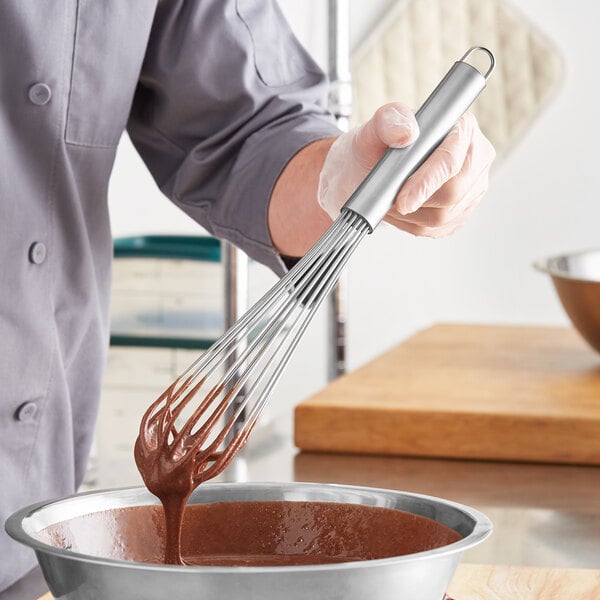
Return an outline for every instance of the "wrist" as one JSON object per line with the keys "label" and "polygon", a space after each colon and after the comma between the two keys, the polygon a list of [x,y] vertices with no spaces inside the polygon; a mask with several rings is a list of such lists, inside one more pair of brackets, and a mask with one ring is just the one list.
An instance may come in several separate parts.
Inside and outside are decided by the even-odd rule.
{"label": "wrist", "polygon": [[331,219],[320,206],[317,200],[317,193],[320,174],[326,157],[336,137],[331,137],[318,140],[306,146],[293,156],[281,173],[273,189],[268,210],[268,222],[269,230],[274,247],[282,255],[288,257],[303,256],[331,224]]}

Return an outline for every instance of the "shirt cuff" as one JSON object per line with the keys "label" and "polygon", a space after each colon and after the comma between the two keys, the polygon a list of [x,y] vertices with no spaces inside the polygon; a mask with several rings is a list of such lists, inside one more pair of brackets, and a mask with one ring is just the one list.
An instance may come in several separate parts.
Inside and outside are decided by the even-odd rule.
{"label": "shirt cuff", "polygon": [[[273,189],[279,176],[287,164],[298,152],[311,143],[324,138],[341,134],[333,118],[325,115],[296,117],[289,123],[283,123],[251,136],[245,143],[241,155],[232,171],[222,202],[212,207],[210,220],[216,236],[226,238],[246,252],[250,257],[266,265],[280,276],[286,273],[288,269],[283,259],[273,246],[268,227],[268,208]],[[305,201],[314,201],[311,197]]]}

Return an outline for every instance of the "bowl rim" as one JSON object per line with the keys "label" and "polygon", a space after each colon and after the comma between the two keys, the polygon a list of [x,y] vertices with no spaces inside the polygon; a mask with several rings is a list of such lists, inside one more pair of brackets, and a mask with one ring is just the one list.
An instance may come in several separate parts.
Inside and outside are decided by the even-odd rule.
{"label": "bowl rim", "polygon": [[578,281],[588,283],[600,283],[600,275],[596,278],[592,279],[570,274],[556,267],[556,263],[562,259],[566,259],[588,255],[600,254],[600,247],[553,255],[545,258],[535,260],[533,263],[534,268],[553,277],[573,281]]}
{"label": "bowl rim", "polygon": [[452,554],[458,554],[480,543],[492,533],[493,525],[490,519],[483,513],[476,509],[460,503],[433,496],[403,491],[372,487],[325,483],[299,482],[282,482],[218,483],[211,482],[202,484],[201,489],[220,487],[226,488],[244,486],[255,490],[287,486],[299,491],[321,490],[343,491],[407,497],[417,500],[423,500],[450,507],[464,514],[474,521],[473,531],[458,541],[441,547],[406,555],[377,559],[308,565],[262,566],[194,566],[170,565],[98,557],[55,547],[37,539],[25,529],[26,521],[44,509],[90,496],[147,492],[151,501],[143,505],[160,504],[144,486],[106,489],[74,494],[63,498],[38,502],[18,510],[6,520],[5,529],[11,537],[38,552],[53,555],[64,559],[109,567],[179,573],[229,574],[233,572],[249,574],[318,571],[332,571],[390,565],[446,557]]}

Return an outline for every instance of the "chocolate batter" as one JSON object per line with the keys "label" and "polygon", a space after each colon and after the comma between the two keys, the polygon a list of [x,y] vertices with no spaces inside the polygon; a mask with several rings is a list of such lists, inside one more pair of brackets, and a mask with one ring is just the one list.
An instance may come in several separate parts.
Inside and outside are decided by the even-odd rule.
{"label": "chocolate batter", "polygon": [[[181,550],[184,564],[193,565],[244,566],[275,566],[331,563],[392,557],[431,549],[449,544],[461,538],[455,531],[432,520],[399,510],[342,503],[272,501],[268,502],[229,502],[189,505],[185,513]],[[100,557],[158,563],[163,563],[165,544],[165,527],[161,508],[156,506],[140,506],[98,512],[59,523],[44,530],[40,536],[45,543]]]}

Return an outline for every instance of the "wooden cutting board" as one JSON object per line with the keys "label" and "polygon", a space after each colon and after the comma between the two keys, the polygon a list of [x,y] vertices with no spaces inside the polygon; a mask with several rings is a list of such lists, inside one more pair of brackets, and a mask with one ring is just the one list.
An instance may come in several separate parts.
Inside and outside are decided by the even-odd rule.
{"label": "wooden cutting board", "polygon": [[[600,598],[600,571],[581,569],[558,569],[526,567],[461,564],[458,568],[447,593],[456,600],[553,600],[582,599],[590,600]],[[48,593],[37,600],[52,600],[52,596]]]}
{"label": "wooden cutting board", "polygon": [[440,324],[423,331],[354,372],[338,379],[316,395],[297,406],[295,413],[295,442],[301,450],[570,463],[600,464],[600,355],[592,350],[570,328]]}

